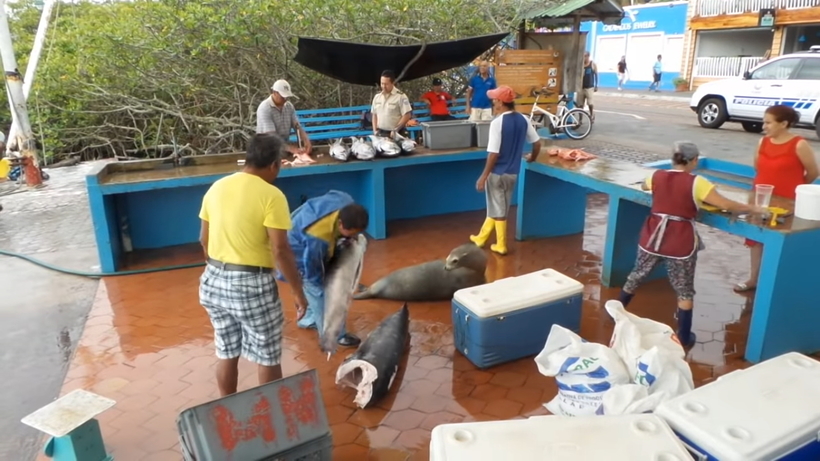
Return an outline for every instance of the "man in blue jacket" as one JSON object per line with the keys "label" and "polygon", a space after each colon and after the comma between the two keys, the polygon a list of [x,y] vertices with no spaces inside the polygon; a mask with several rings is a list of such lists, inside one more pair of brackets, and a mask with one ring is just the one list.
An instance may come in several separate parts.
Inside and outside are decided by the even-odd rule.
{"label": "man in blue jacket", "polygon": [[[323,325],[325,299],[324,295],[325,271],[326,264],[333,256],[339,239],[353,237],[359,234],[368,226],[369,214],[365,208],[355,203],[350,195],[340,191],[332,190],[323,195],[309,199],[291,214],[292,227],[288,232],[288,239],[296,260],[297,267],[302,277],[304,293],[308,302],[305,316],[297,323],[299,327],[321,330]],[[357,337],[348,333],[343,329],[338,341],[339,345],[349,347],[356,346],[362,341]],[[280,272],[276,277],[285,280]]]}

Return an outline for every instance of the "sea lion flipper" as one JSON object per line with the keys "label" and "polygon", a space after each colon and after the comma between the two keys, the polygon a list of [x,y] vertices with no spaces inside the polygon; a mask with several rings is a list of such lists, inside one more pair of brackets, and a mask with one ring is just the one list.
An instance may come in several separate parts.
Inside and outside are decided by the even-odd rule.
{"label": "sea lion flipper", "polygon": [[352,298],[355,300],[370,299],[374,297],[375,297],[373,293],[370,289],[369,287],[360,287],[361,291],[358,292],[353,294]]}

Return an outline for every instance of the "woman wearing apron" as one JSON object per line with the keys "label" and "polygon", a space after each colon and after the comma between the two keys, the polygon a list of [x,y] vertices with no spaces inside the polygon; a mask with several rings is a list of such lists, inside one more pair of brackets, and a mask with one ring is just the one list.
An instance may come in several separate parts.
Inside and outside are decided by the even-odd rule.
{"label": "woman wearing apron", "polygon": [[718,193],[714,185],[704,178],[691,173],[698,165],[699,151],[695,143],[679,142],[674,145],[671,170],[657,170],[643,185],[644,190],[651,190],[653,197],[651,211],[640,233],[637,261],[620,294],[620,301],[625,307],[629,304],[637,288],[647,277],[659,262],[666,264],[669,280],[677,295],[678,300],[677,319],[677,335],[680,342],[686,348],[693,346],[696,339],[691,330],[695,272],[698,251],[704,248],[695,228],[695,220],[700,205],[705,202],[724,210],[737,213],[761,213],[763,209],[731,200]]}

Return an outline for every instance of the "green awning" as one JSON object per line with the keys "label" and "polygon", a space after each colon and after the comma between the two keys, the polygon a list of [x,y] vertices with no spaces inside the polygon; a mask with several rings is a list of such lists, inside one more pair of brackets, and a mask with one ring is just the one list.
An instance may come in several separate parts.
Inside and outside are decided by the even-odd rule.
{"label": "green awning", "polygon": [[550,25],[555,26],[571,25],[575,16],[580,16],[581,21],[601,21],[608,24],[619,24],[624,16],[624,11],[620,3],[616,0],[567,0],[558,2],[551,2],[544,7],[534,8],[522,16],[523,20],[531,20],[540,26]]}

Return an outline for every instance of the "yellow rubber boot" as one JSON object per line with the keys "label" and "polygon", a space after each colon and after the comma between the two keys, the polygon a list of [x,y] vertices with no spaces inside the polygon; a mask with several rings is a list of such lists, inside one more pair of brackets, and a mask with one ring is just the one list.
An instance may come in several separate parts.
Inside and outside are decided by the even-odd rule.
{"label": "yellow rubber boot", "polygon": [[495,220],[496,244],[491,245],[490,249],[494,252],[503,255],[507,254],[506,237],[506,228],[507,224],[506,220]]}
{"label": "yellow rubber boot", "polygon": [[491,218],[487,217],[484,222],[480,230],[479,235],[470,235],[469,239],[479,247],[483,247],[486,243],[490,236],[494,228],[495,221]]}

